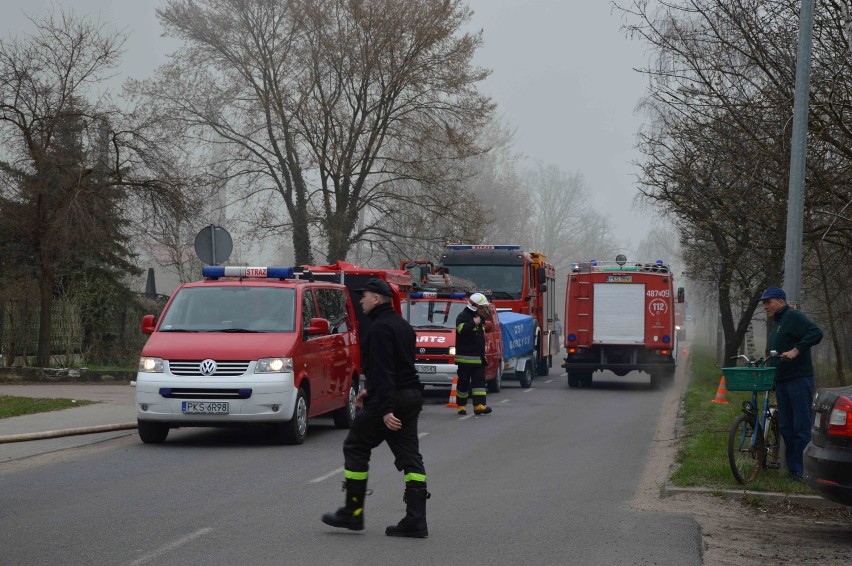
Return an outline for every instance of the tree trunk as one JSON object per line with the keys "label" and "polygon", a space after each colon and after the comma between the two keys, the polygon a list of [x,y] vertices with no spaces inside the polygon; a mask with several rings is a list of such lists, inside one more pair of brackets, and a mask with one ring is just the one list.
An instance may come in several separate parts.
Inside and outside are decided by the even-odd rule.
{"label": "tree trunk", "polygon": [[345,261],[351,246],[350,236],[354,227],[354,221],[347,220],[346,215],[335,215],[338,216],[344,216],[344,219],[337,220],[332,217],[332,222],[329,223],[327,231],[328,239],[328,262],[331,263],[338,260]]}
{"label": "tree trunk", "polygon": [[826,272],[826,267],[823,256],[822,242],[817,241],[815,247],[816,254],[820,271],[820,280],[824,298],[828,323],[835,355],[835,368],[837,384],[846,384],[845,380],[843,364],[843,352],[836,326],[836,322],[834,312],[834,302],[828,284],[828,280],[829,276]]}
{"label": "tree trunk", "polygon": [[50,367],[52,324],[52,311],[54,279],[49,269],[42,269],[42,275],[39,279],[39,292],[40,300],[39,323],[38,342],[35,363],[36,367]]}

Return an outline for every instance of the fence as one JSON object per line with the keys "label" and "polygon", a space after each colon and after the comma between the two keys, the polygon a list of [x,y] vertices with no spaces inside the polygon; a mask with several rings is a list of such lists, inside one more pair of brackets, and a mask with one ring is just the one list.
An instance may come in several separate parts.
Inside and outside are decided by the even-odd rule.
{"label": "fence", "polygon": [[[160,314],[168,297],[161,295],[153,298],[140,294],[137,300],[128,303],[113,315],[100,320],[95,328],[86,329],[79,306],[72,300],[65,298],[55,298],[51,314],[52,322],[50,341],[51,366],[74,367],[88,365],[132,365],[148,337],[140,332],[141,317],[145,314]],[[17,366],[32,366],[37,352],[40,308],[37,300],[30,298],[0,300],[0,364],[6,367]]]}

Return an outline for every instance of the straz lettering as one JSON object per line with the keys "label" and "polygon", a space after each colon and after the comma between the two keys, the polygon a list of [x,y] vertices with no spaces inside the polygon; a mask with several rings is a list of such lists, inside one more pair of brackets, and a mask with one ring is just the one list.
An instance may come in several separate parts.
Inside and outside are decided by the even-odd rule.
{"label": "straz lettering", "polygon": [[417,336],[417,343],[442,343],[446,342],[446,336]]}
{"label": "straz lettering", "polygon": [[609,275],[606,280],[607,283],[632,283],[632,275]]}
{"label": "straz lettering", "polygon": [[246,277],[267,277],[267,267],[246,267]]}

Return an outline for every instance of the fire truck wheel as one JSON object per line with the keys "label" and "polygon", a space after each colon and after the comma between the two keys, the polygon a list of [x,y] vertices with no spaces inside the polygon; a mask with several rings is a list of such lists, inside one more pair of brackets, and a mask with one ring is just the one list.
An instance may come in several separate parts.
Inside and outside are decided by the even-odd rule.
{"label": "fire truck wheel", "polygon": [[354,421],[356,412],[355,399],[357,395],[356,386],[356,381],[350,387],[346,406],[337,409],[332,415],[334,424],[337,429],[349,429]]}
{"label": "fire truck wheel", "polygon": [[580,384],[583,388],[590,388],[592,385],[592,372],[584,372],[579,374]]}
{"label": "fire truck wheel", "polygon": [[537,370],[537,375],[542,376],[548,376],[551,363],[551,355],[546,357],[542,357],[538,359]]}
{"label": "fire truck wheel", "polygon": [[580,385],[580,374],[573,372],[568,372],[568,384],[570,388],[578,388]]}
{"label": "fire truck wheel", "polygon": [[487,389],[489,393],[498,393],[502,390],[503,367],[504,362],[500,359],[496,377],[492,380],[487,382]]}
{"label": "fire truck wheel", "polygon": [[280,443],[293,445],[299,445],[303,443],[307,434],[308,422],[308,405],[307,398],[303,389],[299,388],[297,393],[297,397],[292,417],[289,421],[278,423],[276,433]]}

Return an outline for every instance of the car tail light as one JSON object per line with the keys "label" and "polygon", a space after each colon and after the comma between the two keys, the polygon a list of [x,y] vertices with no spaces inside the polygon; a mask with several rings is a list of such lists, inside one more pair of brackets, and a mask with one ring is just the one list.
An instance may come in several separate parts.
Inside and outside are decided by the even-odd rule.
{"label": "car tail light", "polygon": [[852,437],[852,398],[845,396],[840,396],[835,402],[834,406],[830,414],[829,419],[827,434],[831,436],[841,436]]}

